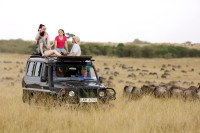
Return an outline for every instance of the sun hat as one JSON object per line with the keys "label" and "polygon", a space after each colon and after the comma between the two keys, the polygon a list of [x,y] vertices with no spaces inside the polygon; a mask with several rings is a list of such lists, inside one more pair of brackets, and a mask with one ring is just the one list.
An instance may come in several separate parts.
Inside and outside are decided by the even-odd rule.
{"label": "sun hat", "polygon": [[75,43],[79,44],[80,42],[80,38],[77,36],[73,36],[73,41],[74,39]]}

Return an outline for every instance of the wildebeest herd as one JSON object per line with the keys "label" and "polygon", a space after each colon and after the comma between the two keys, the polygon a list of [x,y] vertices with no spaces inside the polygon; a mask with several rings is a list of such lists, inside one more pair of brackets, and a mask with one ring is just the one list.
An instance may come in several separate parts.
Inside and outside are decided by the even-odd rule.
{"label": "wildebeest herd", "polygon": [[156,98],[172,98],[170,97],[177,98],[183,98],[185,100],[189,99],[192,100],[196,99],[200,99],[200,85],[199,87],[193,86],[188,87],[190,88],[185,88],[175,85],[175,83],[174,82],[170,82],[165,84],[163,83],[159,85],[149,84],[151,85],[144,85],[141,87],[140,88],[135,86],[126,86],[124,87],[124,91],[123,95],[131,99],[138,99],[142,97],[144,95],[151,95],[155,97]]}
{"label": "wildebeest herd", "polygon": [[[190,80],[187,80],[187,77],[191,76],[195,73],[195,69],[194,66],[190,67],[187,63],[184,67],[184,65],[164,64],[153,64],[153,68],[151,65],[151,69],[148,69],[148,66],[143,65],[139,67],[128,66],[124,64],[120,64],[116,63],[114,66],[110,67],[109,68],[108,64],[104,63],[104,72],[106,77],[107,75],[107,82],[106,80],[107,85],[113,85],[115,88],[116,86],[112,84],[113,82],[117,77],[119,75],[127,74],[127,77],[125,78],[118,79],[118,83],[125,84],[123,89],[123,96],[128,98],[131,99],[138,99],[145,95],[150,95],[155,97],[156,98],[181,98],[185,100],[189,100],[200,99],[200,85],[199,83],[196,87],[194,82]],[[173,77],[178,77],[179,81],[175,81]],[[142,84],[139,88],[138,84]],[[182,78],[180,80],[180,77],[184,77]],[[171,82],[169,80],[172,78]],[[188,86],[186,87],[181,87],[183,86]],[[168,83],[164,82],[168,81]],[[149,78],[152,77],[152,79]],[[130,80],[125,80],[128,79]],[[149,79],[151,80],[146,80]]]}

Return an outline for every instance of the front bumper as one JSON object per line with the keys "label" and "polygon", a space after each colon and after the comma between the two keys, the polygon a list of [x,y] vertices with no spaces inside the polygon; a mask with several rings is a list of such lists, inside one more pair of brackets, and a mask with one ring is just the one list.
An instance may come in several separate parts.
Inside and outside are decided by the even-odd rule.
{"label": "front bumper", "polygon": [[[86,103],[95,103],[100,102],[105,103],[111,100],[115,100],[116,98],[116,91],[112,88],[104,88],[100,89],[88,88],[81,88],[77,89],[65,89],[65,91],[64,92],[62,88],[57,94],[57,97],[61,100],[68,103],[72,104],[83,103],[83,102]],[[71,91],[72,91],[76,94],[74,96],[70,96],[69,93]],[[103,91],[104,93],[105,91],[105,95],[104,96],[100,96],[99,93]]]}

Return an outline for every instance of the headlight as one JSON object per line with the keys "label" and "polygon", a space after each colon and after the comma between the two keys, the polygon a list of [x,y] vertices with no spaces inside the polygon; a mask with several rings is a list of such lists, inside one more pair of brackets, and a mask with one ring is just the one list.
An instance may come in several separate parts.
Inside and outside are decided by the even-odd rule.
{"label": "headlight", "polygon": [[69,91],[69,96],[73,97],[74,95],[75,97],[75,92],[73,91]]}
{"label": "headlight", "polygon": [[100,98],[101,97],[105,96],[105,92],[101,91],[99,93]]}
{"label": "headlight", "polygon": [[107,89],[106,92],[107,95],[112,96],[114,95],[114,91],[109,89]]}

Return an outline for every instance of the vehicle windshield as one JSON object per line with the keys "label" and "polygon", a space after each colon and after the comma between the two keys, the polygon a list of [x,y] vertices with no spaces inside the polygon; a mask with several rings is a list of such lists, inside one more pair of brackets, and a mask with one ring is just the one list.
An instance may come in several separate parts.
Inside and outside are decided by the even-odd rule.
{"label": "vehicle windshield", "polygon": [[80,64],[58,63],[53,66],[53,80],[56,81],[65,81],[69,80],[73,81],[73,80],[77,81],[86,80],[91,81],[89,80],[96,81],[97,81],[97,77],[95,71],[94,72],[94,67],[90,65],[85,64],[87,63]]}

